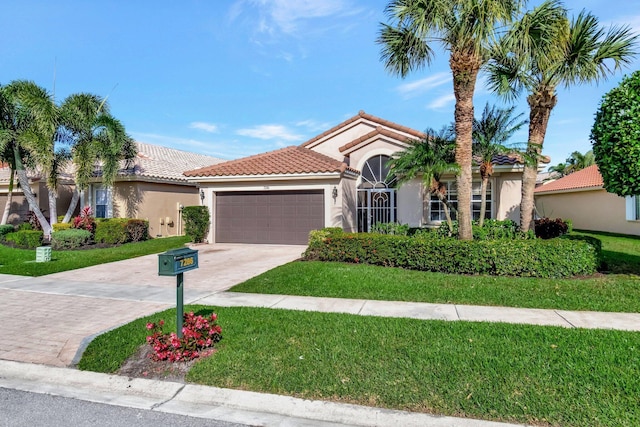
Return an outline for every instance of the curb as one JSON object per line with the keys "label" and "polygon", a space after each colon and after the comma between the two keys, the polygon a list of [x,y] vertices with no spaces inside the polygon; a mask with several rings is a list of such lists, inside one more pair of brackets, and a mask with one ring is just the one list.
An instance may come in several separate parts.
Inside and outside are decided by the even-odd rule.
{"label": "curb", "polygon": [[308,426],[396,426],[417,427],[427,426],[438,427],[514,427],[519,425],[463,418],[449,417],[322,401],[315,401],[285,396],[196,385],[127,377],[10,361],[0,360],[0,387],[36,393],[41,393],[94,402],[223,421],[239,423],[255,426],[281,426],[285,425]]}

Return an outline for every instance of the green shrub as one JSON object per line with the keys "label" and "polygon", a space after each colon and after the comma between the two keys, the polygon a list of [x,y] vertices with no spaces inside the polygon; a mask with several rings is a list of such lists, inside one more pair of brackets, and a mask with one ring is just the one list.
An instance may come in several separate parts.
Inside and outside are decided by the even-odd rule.
{"label": "green shrub", "polygon": [[191,237],[194,243],[199,243],[203,242],[209,230],[210,220],[210,214],[208,208],[205,206],[185,206],[182,211],[185,231],[186,234]]}
{"label": "green shrub", "polygon": [[571,239],[485,240],[463,241],[447,238],[417,238],[413,237],[364,233],[360,234],[346,233],[310,243],[304,255],[304,259],[313,260],[363,263],[445,273],[464,274],[481,274],[509,276],[545,277],[552,278],[594,274],[599,266],[599,254],[598,247],[586,241]]}
{"label": "green shrub", "polygon": [[378,222],[373,225],[370,232],[374,233],[396,235],[408,235],[410,228],[408,224],[402,224],[394,222],[382,223]]}
{"label": "green shrub", "polygon": [[73,226],[72,225],[71,223],[62,223],[58,222],[60,223],[52,224],[52,228],[54,232],[69,229]]}
{"label": "green shrub", "polygon": [[314,230],[310,231],[309,236],[309,244],[312,244],[323,241],[327,238],[334,237],[332,236],[344,234],[344,231],[339,227],[328,227],[318,230]]}
{"label": "green shrub", "polygon": [[4,238],[4,236],[15,231],[15,229],[13,225],[0,225],[0,240]]}
{"label": "green shrub", "polygon": [[20,230],[15,232],[9,233],[5,235],[5,241],[14,243],[17,247],[27,249],[33,249],[38,247],[42,245],[43,241],[43,232],[36,230]]}
{"label": "green shrub", "polygon": [[[521,239],[528,239],[535,238],[535,234],[531,232],[521,232],[518,224],[510,219],[503,220],[485,219],[483,227],[479,227],[477,219],[472,222],[472,230],[474,240],[485,240],[508,239],[512,240]],[[453,236],[450,235],[448,224],[444,222],[435,230],[438,235],[444,237],[455,237],[458,233],[458,225],[457,221],[453,221]]]}
{"label": "green shrub", "polygon": [[52,249],[57,250],[61,250],[76,249],[88,244],[91,242],[91,231],[80,229],[69,228],[64,230],[57,231],[52,233],[51,242]]}
{"label": "green shrub", "polygon": [[543,218],[535,220],[535,235],[542,239],[550,239],[558,237],[568,233],[570,227],[567,222],[560,218],[551,219],[549,218]]}
{"label": "green shrub", "polygon": [[139,219],[128,219],[126,226],[126,230],[129,242],[136,242],[148,240],[149,236],[149,225],[148,221]]}
{"label": "green shrub", "polygon": [[29,231],[34,230],[34,228],[32,224],[28,222],[23,222],[18,226],[17,231]]}
{"label": "green shrub", "polygon": [[125,218],[105,218],[96,221],[95,234],[94,239],[96,243],[117,244],[127,243],[128,239],[128,235],[126,229],[127,224],[129,220]]}

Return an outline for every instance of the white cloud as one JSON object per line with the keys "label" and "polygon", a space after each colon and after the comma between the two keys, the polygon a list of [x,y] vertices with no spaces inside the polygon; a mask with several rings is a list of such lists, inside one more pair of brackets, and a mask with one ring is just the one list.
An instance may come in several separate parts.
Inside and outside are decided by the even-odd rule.
{"label": "white cloud", "polygon": [[448,94],[446,94],[437,98],[427,105],[428,110],[429,109],[441,109],[455,102],[455,95],[452,93]]}
{"label": "white cloud", "polygon": [[286,34],[291,34],[296,32],[299,28],[301,21],[310,19],[327,17],[342,13],[348,7],[348,3],[344,0],[325,0],[321,1],[315,0],[253,0],[252,3],[261,6],[263,15],[261,22],[261,31],[271,33],[276,29]]}
{"label": "white cloud", "polygon": [[203,131],[211,133],[217,133],[218,131],[218,126],[214,124],[203,122],[191,122],[189,126],[190,128],[195,129],[203,130]]}
{"label": "white cloud", "polygon": [[311,119],[309,120],[300,121],[294,124],[299,127],[303,127],[307,130],[311,132],[317,132],[324,131],[331,128],[333,126],[326,122],[319,122]]}
{"label": "white cloud", "polygon": [[238,135],[267,140],[276,139],[287,141],[300,141],[305,138],[301,135],[294,133],[285,126],[281,125],[260,125],[250,128],[240,129],[236,132]]}
{"label": "white cloud", "polygon": [[450,72],[440,72],[423,79],[400,85],[397,89],[400,94],[406,99],[414,97],[429,91],[434,88],[450,83],[452,79]]}

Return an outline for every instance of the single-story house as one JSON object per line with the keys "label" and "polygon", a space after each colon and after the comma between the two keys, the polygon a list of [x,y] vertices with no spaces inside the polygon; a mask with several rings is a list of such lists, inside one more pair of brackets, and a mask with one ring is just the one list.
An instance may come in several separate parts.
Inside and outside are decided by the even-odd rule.
{"label": "single-story house", "polygon": [[537,214],[543,217],[570,219],[575,229],[610,232],[633,235],[640,235],[640,197],[621,197],[608,192],[604,189],[602,177],[596,164],[540,186],[534,192]]}
{"label": "single-story house", "polygon": [[[99,218],[119,217],[144,219],[149,221],[149,231],[151,236],[167,236],[184,234],[182,226],[181,209],[185,206],[199,205],[203,202],[196,184],[187,180],[183,172],[194,168],[219,163],[224,160],[213,157],[144,143],[136,142],[138,152],[130,167],[120,169],[112,187],[102,185],[99,167],[87,190],[81,195],[79,206],[91,206],[95,216]],[[58,215],[65,215],[74,187],[72,172],[65,172],[61,178],[61,183],[58,189],[59,198],[57,203]],[[35,177],[32,178],[40,207],[48,218],[48,196],[44,182]],[[18,187],[11,210],[14,222],[24,219],[15,217],[13,212],[28,213],[28,206]],[[0,177],[0,214],[4,208],[3,202],[8,184],[8,167]]]}
{"label": "single-story house", "polygon": [[[376,222],[399,222],[418,227],[434,225],[445,219],[441,202],[431,197],[419,178],[400,187],[387,177],[388,169],[387,163],[393,154],[406,148],[410,142],[425,137],[422,132],[362,112],[300,145],[229,161],[185,172],[189,181],[198,185],[204,192],[204,202],[212,214],[212,225],[208,238],[208,242],[306,244],[310,230],[326,227],[340,227],[347,231],[368,231]],[[523,165],[517,156],[498,156],[487,194],[488,206],[487,215],[492,218],[518,220]],[[476,166],[474,174],[472,209],[475,217],[480,215],[480,178]],[[455,178],[451,176],[447,180],[449,200],[456,206]]]}

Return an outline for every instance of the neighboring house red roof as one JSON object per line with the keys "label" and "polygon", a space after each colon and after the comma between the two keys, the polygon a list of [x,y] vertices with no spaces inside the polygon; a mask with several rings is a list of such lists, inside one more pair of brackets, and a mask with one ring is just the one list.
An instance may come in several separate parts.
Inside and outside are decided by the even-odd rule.
{"label": "neighboring house red roof", "polygon": [[294,174],[327,173],[341,173],[347,171],[358,174],[356,170],[348,167],[345,163],[309,149],[299,146],[290,146],[282,149],[255,155],[185,172],[184,175],[188,177],[240,176],[267,175]]}
{"label": "neighboring house red roof", "polygon": [[559,179],[540,186],[535,189],[534,193],[538,194],[554,192],[565,192],[575,190],[594,189],[603,188],[603,180],[596,164],[586,168],[568,175]]}
{"label": "neighboring house red roof", "polygon": [[310,145],[326,136],[331,134],[348,125],[362,118],[369,120],[383,126],[394,129],[398,131],[410,134],[418,138],[422,138],[424,134],[416,130],[390,121],[368,114],[361,110],[357,115],[352,117],[324,132],[312,138],[301,145],[303,147]]}

